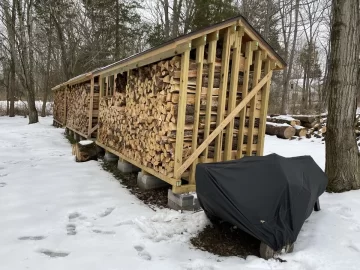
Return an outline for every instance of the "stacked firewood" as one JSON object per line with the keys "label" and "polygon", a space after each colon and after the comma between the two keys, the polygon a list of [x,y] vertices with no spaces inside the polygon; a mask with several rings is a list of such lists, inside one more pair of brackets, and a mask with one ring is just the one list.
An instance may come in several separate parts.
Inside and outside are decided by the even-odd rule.
{"label": "stacked firewood", "polygon": [[[174,176],[175,152],[180,84],[181,64],[181,57],[176,57],[133,70],[126,83],[126,92],[122,86],[116,86],[117,91],[113,96],[102,98],[100,104],[98,140],[102,143],[116,150],[131,159],[170,177]],[[194,60],[190,60],[188,75],[186,110],[184,133],[183,160],[189,157],[192,152],[191,146],[194,123],[195,99],[197,71],[197,65]],[[205,60],[201,94],[198,145],[203,141],[205,122],[205,112],[207,103],[209,66]],[[221,62],[215,62],[215,74],[212,95],[212,111],[210,132],[216,128],[216,116],[220,83]],[[213,156],[214,147],[210,144],[209,151],[209,159]],[[242,80],[239,78],[239,91],[241,91]],[[237,104],[241,99],[242,94],[238,93]],[[239,124],[238,119],[235,123],[235,129]]]}
{"label": "stacked firewood", "polygon": [[62,124],[65,124],[65,105],[66,107],[65,100],[65,91],[61,89],[54,92],[54,111],[53,113],[54,119]]}
{"label": "stacked firewood", "polygon": [[67,126],[82,134],[87,134],[88,130],[89,120],[90,95],[90,83],[84,83],[82,84],[74,85],[66,90],[67,104]]}

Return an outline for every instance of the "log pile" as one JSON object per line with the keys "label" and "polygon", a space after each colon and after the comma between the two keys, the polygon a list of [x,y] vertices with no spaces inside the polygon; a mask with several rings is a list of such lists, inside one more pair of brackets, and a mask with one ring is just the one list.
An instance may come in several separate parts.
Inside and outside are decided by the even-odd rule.
{"label": "log pile", "polygon": [[[86,135],[88,132],[89,120],[90,98],[90,91],[91,89],[90,82],[80,84],[72,86],[66,90],[67,106],[67,118],[66,122],[68,127],[82,134]],[[94,100],[94,106],[93,108],[95,111],[98,106],[99,93],[98,85],[93,88],[95,89]],[[97,122],[97,116],[93,118],[93,127]]]}
{"label": "log pile", "polygon": [[[123,86],[116,84],[116,92],[114,96],[101,98],[100,105],[98,139],[101,143],[113,149],[129,158],[145,166],[170,177],[174,177],[175,153],[181,68],[181,56],[176,57],[133,70],[132,70],[126,84],[126,91],[122,91]],[[183,160],[187,159],[191,154],[192,137],[194,125],[195,97],[196,89],[197,65],[194,60],[190,60],[188,79],[184,135]],[[203,141],[205,122],[205,112],[207,103],[209,66],[205,60],[204,67],[202,88],[201,92],[198,145]],[[221,62],[216,62],[212,98],[211,112],[212,111],[210,132],[216,128],[219,89],[220,85]],[[237,96],[237,104],[241,101],[241,90],[242,80],[239,79],[238,86],[239,92]],[[214,147],[210,145],[208,158],[214,157]],[[239,121],[235,120],[235,129],[239,127]],[[255,125],[259,127],[259,119],[255,120]]]}
{"label": "log pile", "polygon": [[84,140],[86,141],[81,141],[77,143],[72,145],[72,153],[75,157],[76,162],[85,162],[91,160],[97,160],[97,147],[94,141],[90,141]]}
{"label": "log pile", "polygon": [[[275,135],[280,138],[289,139],[299,137],[314,138],[323,138],[323,141],[326,134],[327,129],[326,125],[327,119],[327,114],[323,114],[319,115],[293,115],[289,116],[273,115],[268,116],[267,119],[266,134],[271,135]],[[357,115],[355,130],[357,141],[360,147],[360,115]]]}
{"label": "log pile", "polygon": [[64,90],[61,89],[54,92],[54,107],[53,116],[56,121],[62,124],[65,124],[65,105],[66,107],[65,98],[65,90]]}

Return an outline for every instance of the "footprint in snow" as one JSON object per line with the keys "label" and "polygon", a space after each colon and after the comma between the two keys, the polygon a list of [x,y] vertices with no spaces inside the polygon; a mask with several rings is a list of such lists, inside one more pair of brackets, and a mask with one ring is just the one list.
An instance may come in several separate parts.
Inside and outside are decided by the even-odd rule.
{"label": "footprint in snow", "polygon": [[72,213],[71,213],[68,215],[69,221],[73,221],[77,219],[84,220],[87,218],[81,215],[81,213],[75,212],[74,212]]}
{"label": "footprint in snow", "polygon": [[76,225],[74,224],[69,224],[66,226],[67,234],[68,235],[76,235],[77,233],[76,229]]}
{"label": "footprint in snow", "polygon": [[151,260],[152,258],[150,254],[146,251],[145,252],[145,248],[141,245],[136,245],[135,247],[134,245],[134,249],[138,252],[139,257],[141,257],[143,259],[147,260]]}
{"label": "footprint in snow", "polygon": [[113,226],[118,227],[125,225],[132,225],[135,223],[131,220],[126,220],[128,221],[123,221],[118,223]]}
{"label": "footprint in snow", "polygon": [[0,182],[0,188],[2,188],[6,186],[7,184],[4,182]]}
{"label": "footprint in snow", "polygon": [[351,243],[348,247],[350,247],[348,248],[356,252],[360,252],[360,248],[355,244]]}
{"label": "footprint in snow", "polygon": [[48,256],[52,258],[65,257],[66,257],[71,253],[65,252],[55,252],[50,250],[44,249],[40,250],[38,252]]}
{"label": "footprint in snow", "polygon": [[110,207],[112,208],[107,208],[104,212],[99,215],[99,217],[105,217],[109,215],[114,211],[115,207]]}
{"label": "footprint in snow", "polygon": [[108,231],[96,230],[97,229],[93,230],[94,233],[108,235],[114,235],[115,233],[115,231]]}
{"label": "footprint in snow", "polygon": [[9,174],[0,174],[0,178],[5,177]]}
{"label": "footprint in snow", "polygon": [[46,238],[45,236],[22,236],[24,237],[19,237],[18,239],[23,241],[25,240],[38,241],[42,240]]}

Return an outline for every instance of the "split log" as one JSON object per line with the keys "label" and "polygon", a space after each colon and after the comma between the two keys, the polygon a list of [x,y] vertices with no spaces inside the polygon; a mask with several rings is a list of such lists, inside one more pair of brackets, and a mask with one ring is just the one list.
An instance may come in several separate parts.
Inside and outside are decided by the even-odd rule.
{"label": "split log", "polygon": [[278,138],[289,139],[293,136],[295,135],[296,131],[293,127],[287,124],[280,124],[268,123],[267,121],[266,126],[266,134],[271,135],[276,135]]}
{"label": "split log", "polygon": [[85,141],[81,141],[77,143],[72,145],[73,156],[74,154],[77,162],[85,162],[91,160],[97,160],[97,149],[96,145],[94,141],[86,140]]}
{"label": "split log", "polygon": [[296,125],[295,127],[294,125],[295,131],[295,135],[299,137],[305,137],[307,133],[307,132],[306,128],[305,128],[301,126]]}

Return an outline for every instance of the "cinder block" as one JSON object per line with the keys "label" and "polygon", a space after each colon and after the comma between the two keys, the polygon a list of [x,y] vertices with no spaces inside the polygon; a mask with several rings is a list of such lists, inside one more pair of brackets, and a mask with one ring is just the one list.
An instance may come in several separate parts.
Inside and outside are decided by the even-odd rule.
{"label": "cinder block", "polygon": [[139,168],[128,162],[121,160],[119,160],[118,163],[118,170],[119,170],[124,173],[139,172],[140,170]]}
{"label": "cinder block", "polygon": [[77,142],[81,141],[80,140],[80,135],[74,132],[73,135],[74,140]]}
{"label": "cinder block", "polygon": [[145,190],[155,189],[165,187],[170,186],[168,183],[152,175],[144,174],[141,172],[139,172],[138,175],[137,180],[137,184],[140,189]]}
{"label": "cinder block", "polygon": [[171,209],[178,210],[185,210],[192,211],[200,209],[200,206],[197,198],[193,197],[195,196],[191,194],[176,194],[171,191],[173,190],[169,190],[168,193],[168,205]]}
{"label": "cinder block", "polygon": [[118,161],[119,159],[119,157],[108,151],[106,151],[104,156],[104,160],[110,162],[114,161]]}

